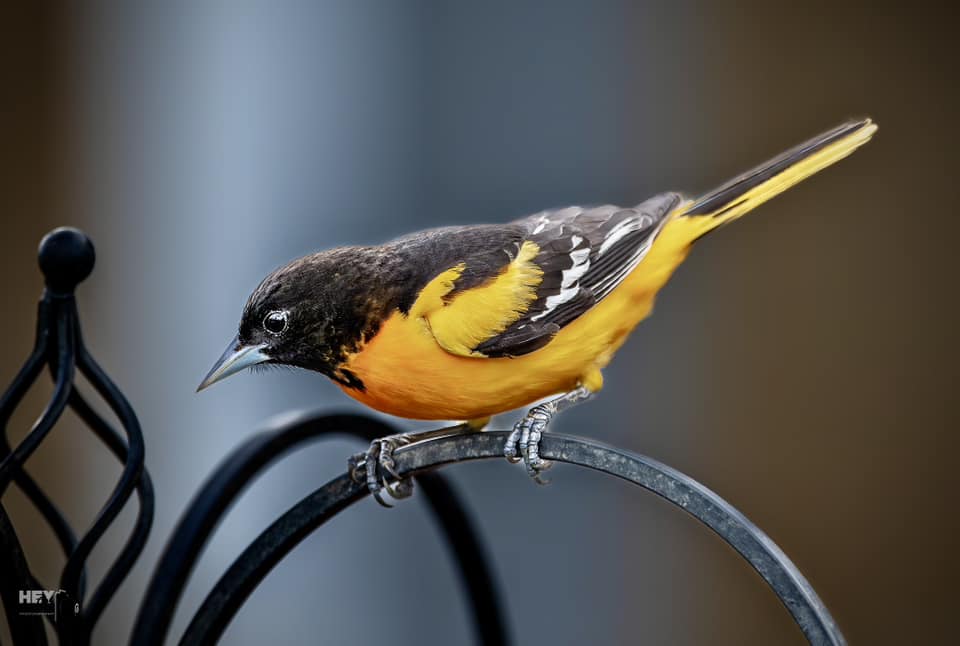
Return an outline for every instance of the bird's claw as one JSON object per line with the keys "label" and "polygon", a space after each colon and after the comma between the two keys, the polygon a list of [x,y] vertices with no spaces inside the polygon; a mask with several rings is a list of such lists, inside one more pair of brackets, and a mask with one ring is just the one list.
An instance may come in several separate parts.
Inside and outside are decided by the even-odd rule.
{"label": "bird's claw", "polygon": [[373,441],[367,451],[351,456],[348,461],[349,474],[354,481],[365,484],[376,501],[384,507],[393,507],[382,496],[383,490],[392,498],[399,500],[411,496],[413,491],[413,481],[410,477],[403,478],[398,474],[393,454],[396,449],[411,442],[411,438],[406,433],[377,439]]}
{"label": "bird's claw", "polygon": [[542,477],[542,472],[550,468],[553,463],[539,456],[539,446],[542,435],[552,418],[553,414],[545,405],[535,407],[528,412],[526,416],[515,424],[504,446],[504,456],[512,463],[523,461],[529,476],[539,484],[547,484],[549,481]]}

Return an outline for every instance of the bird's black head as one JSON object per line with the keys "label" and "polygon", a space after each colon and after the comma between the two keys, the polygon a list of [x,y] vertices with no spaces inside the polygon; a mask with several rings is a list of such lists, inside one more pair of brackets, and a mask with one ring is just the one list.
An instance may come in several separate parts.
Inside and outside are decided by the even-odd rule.
{"label": "bird's black head", "polygon": [[299,258],[276,270],[266,277],[250,296],[242,314],[238,334],[201,384],[198,391],[249,366],[275,364],[299,367],[313,370],[350,385],[351,375],[340,370],[338,365],[369,331],[369,321],[372,317],[371,300],[358,291],[363,250],[358,248],[342,248]]}

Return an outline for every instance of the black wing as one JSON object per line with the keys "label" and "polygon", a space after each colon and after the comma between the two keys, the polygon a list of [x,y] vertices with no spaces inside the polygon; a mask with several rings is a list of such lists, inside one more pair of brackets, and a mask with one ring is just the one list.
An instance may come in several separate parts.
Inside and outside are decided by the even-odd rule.
{"label": "black wing", "polygon": [[560,329],[587,311],[611,292],[640,262],[648,251],[670,212],[680,203],[681,197],[675,193],[666,193],[654,197],[632,208],[623,208],[610,205],[586,208],[574,207],[541,212],[513,223],[527,228],[525,239],[536,243],[540,250],[534,261],[544,272],[535,300],[522,317],[502,332],[478,345],[475,350],[489,357],[518,356],[537,350],[547,344]]}

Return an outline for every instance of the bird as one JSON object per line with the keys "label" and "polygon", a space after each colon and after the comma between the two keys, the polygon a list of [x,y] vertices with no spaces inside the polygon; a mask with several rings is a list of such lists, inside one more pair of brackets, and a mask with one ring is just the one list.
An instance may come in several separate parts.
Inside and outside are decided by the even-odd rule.
{"label": "bird", "polygon": [[[199,386],[198,391],[246,368],[263,365],[286,365],[319,372],[334,381],[347,395],[376,410],[396,416],[422,420],[463,420],[468,430],[481,430],[493,415],[537,403],[512,427],[503,454],[511,462],[523,461],[529,475],[540,483],[550,462],[540,456],[539,443],[551,420],[561,411],[593,397],[603,387],[603,371],[634,328],[651,313],[656,296],[697,241],[856,150],[872,138],[878,127],[870,118],[854,119],[796,146],[698,198],[690,199],[677,192],[660,193],[633,207],[606,205],[550,209],[504,224],[450,226],[413,233],[378,246],[346,246],[310,254],[287,263],[266,276],[247,299],[235,337]],[[392,450],[418,437],[405,434],[377,440],[352,466],[365,463],[367,483],[375,495],[387,480],[377,469],[393,472]],[[397,498],[404,492],[387,488]]]}

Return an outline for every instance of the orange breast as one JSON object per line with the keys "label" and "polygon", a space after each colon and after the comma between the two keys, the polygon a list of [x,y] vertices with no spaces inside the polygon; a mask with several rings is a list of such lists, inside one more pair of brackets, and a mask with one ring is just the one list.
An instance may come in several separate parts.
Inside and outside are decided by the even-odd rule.
{"label": "orange breast", "polygon": [[686,231],[672,230],[669,222],[646,257],[630,275],[600,303],[564,328],[544,348],[515,358],[479,358],[454,355],[441,348],[436,342],[424,320],[395,313],[385,322],[378,334],[358,352],[348,358],[345,366],[363,380],[365,391],[343,388],[346,393],[372,408],[405,418],[457,420],[478,419],[526,405],[550,395],[571,390],[581,383],[597,390],[602,382],[599,373],[635,326],[650,313],[657,292],[685,257],[689,244]]}

